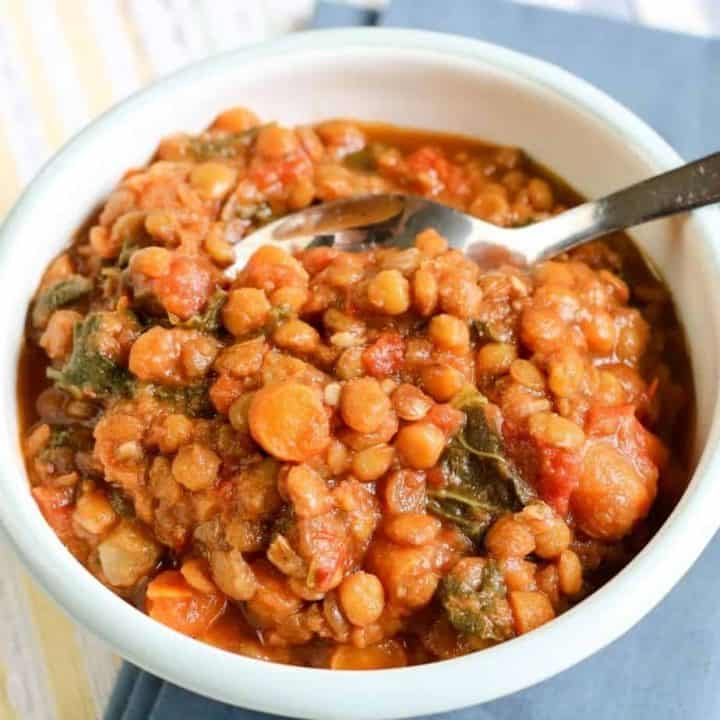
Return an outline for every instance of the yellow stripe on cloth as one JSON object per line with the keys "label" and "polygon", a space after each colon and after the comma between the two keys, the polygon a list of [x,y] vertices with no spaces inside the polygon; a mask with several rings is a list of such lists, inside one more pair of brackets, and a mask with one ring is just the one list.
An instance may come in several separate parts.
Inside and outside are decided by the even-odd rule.
{"label": "yellow stripe on cloth", "polygon": [[88,15],[84,0],[57,0],[56,5],[58,15],[67,46],[73,56],[78,76],[87,96],[92,114],[97,115],[111,106],[114,101],[103,54],[96,41]]}
{"label": "yellow stripe on cloth", "polygon": [[7,674],[5,668],[0,664],[0,719],[5,720],[19,720],[17,713],[13,709],[8,696],[7,687]]}
{"label": "yellow stripe on cloth", "polygon": [[28,577],[24,576],[23,583],[28,599],[34,625],[38,636],[45,661],[49,684],[54,695],[57,720],[97,720],[98,711],[93,702],[85,664],[82,657],[73,624]]}
{"label": "yellow stripe on cloth", "polygon": [[1,122],[0,125],[0,221],[4,217],[17,197],[20,186],[15,160],[9,145],[7,133]]}
{"label": "yellow stripe on cloth", "polygon": [[124,29],[130,42],[135,57],[138,74],[142,85],[149,84],[154,78],[154,74],[151,63],[149,59],[134,20],[129,11],[127,0],[115,0],[120,18]]}
{"label": "yellow stripe on cloth", "polygon": [[0,0],[0,14],[11,22],[17,39],[18,52],[22,56],[18,59],[27,68],[31,85],[30,94],[40,116],[46,138],[51,147],[56,148],[61,145],[65,138],[61,117],[53,97],[49,82],[34,44],[34,40],[29,18],[24,3],[13,0]]}

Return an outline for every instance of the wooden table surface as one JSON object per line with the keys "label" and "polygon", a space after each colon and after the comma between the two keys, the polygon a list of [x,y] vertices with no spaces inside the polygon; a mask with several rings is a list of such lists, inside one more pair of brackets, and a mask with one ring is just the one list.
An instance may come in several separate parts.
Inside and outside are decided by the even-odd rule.
{"label": "wooden table surface", "polygon": [[[50,154],[100,112],[147,83],[198,58],[302,28],[312,14],[314,0],[0,0],[0,219],[22,189]],[[29,578],[7,548],[0,546],[0,663],[0,720],[90,720],[100,717],[121,661],[103,644],[69,620]],[[524,0],[529,3],[575,11],[582,10],[659,27],[698,34],[720,34],[720,0]],[[382,0],[353,3],[381,7]]]}

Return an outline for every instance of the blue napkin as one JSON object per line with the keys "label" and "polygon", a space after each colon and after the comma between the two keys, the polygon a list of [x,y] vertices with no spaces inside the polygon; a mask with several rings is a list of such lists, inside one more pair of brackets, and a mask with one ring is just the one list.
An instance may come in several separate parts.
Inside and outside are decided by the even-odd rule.
{"label": "blue napkin", "polygon": [[[517,5],[503,0],[392,0],[383,13],[320,2],[313,23],[315,27],[374,25],[417,28],[459,33],[504,45],[549,60],[587,79],[631,108],[659,131],[682,155],[692,159],[720,148],[720,39],[703,39],[592,17]],[[720,541],[714,540],[685,578],[652,613],[614,644],[571,669],[539,685],[506,698],[458,712],[434,716],[436,720],[590,720],[684,720],[688,718],[720,718],[720,584]],[[270,720],[274,717],[208,700],[125,664],[106,712],[105,720]]]}

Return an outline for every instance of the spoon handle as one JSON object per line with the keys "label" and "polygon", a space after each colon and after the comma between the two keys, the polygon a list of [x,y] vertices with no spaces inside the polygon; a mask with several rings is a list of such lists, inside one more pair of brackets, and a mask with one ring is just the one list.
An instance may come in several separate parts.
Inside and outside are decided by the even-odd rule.
{"label": "spoon handle", "polygon": [[585,203],[549,220],[526,229],[530,232],[536,230],[544,239],[537,237],[537,261],[570,249],[581,243],[613,231],[625,229],[659,218],[700,207],[720,201],[720,153],[715,153],[706,157],[640,182],[602,198]]}

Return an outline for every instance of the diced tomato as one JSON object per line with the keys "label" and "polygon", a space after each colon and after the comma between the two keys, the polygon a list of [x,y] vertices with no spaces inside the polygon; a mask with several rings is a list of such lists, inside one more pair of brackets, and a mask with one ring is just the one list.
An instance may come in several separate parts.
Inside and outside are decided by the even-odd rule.
{"label": "diced tomato", "polygon": [[406,165],[410,182],[425,194],[436,195],[445,188],[450,172],[451,166],[441,150],[431,146],[423,146],[406,157]]}
{"label": "diced tomato", "polygon": [[243,271],[237,280],[236,285],[255,287],[269,293],[278,288],[292,286],[301,286],[307,282],[307,274],[300,262],[282,249],[272,246],[263,246],[253,253]]}
{"label": "diced tomato", "polygon": [[230,406],[245,390],[245,384],[243,380],[233,377],[228,373],[221,373],[211,386],[209,392],[210,399],[217,411],[223,414],[227,414]]}
{"label": "diced tomato", "polygon": [[308,575],[308,585],[318,591],[325,592],[334,586],[348,559],[349,552],[347,530],[338,516],[332,512],[311,518],[302,518],[298,524],[300,534],[302,538],[302,554],[311,559]]}
{"label": "diced tomato", "polygon": [[159,574],[148,586],[146,596],[147,611],[150,616],[181,633],[194,637],[206,632],[224,611],[227,599],[219,593],[202,593],[190,586],[179,571],[166,571]]}
{"label": "diced tomato", "polygon": [[463,412],[448,404],[436,404],[429,411],[425,419],[429,422],[435,425],[448,437],[455,435],[462,427],[465,417]]}
{"label": "diced tomato", "polygon": [[581,458],[578,453],[554,447],[545,446],[539,448],[539,467],[535,482],[535,488],[541,498],[552,507],[563,517],[567,515],[570,496],[578,485],[581,462]]}
{"label": "diced tomato", "polygon": [[301,260],[303,265],[309,274],[314,275],[325,269],[339,253],[338,248],[323,246],[319,246],[310,249],[302,253]]}
{"label": "diced tomato", "polygon": [[72,534],[72,518],[74,507],[72,499],[73,495],[73,489],[69,487],[60,488],[39,486],[32,489],[32,493],[43,515],[48,523],[58,535],[62,539]]}
{"label": "diced tomato", "polygon": [[301,176],[307,176],[312,174],[312,164],[304,151],[299,150],[288,157],[277,160],[270,160],[257,158],[252,164],[249,175],[250,179],[254,182],[261,191],[274,193],[291,184]]}
{"label": "diced tomato", "polygon": [[405,344],[403,339],[398,333],[382,333],[374,343],[365,349],[362,356],[362,361],[365,371],[370,375],[381,378],[389,376],[398,372],[402,366],[404,359]]}
{"label": "diced tomato", "polygon": [[206,260],[180,255],[171,260],[169,273],[153,281],[153,289],[163,307],[169,312],[185,320],[197,313],[204,307],[213,289],[212,274]]}
{"label": "diced tomato", "polygon": [[631,405],[610,407],[592,407],[586,418],[586,433],[589,438],[612,436],[612,442],[633,464],[640,473],[644,474],[647,470],[646,465],[649,460],[656,468],[663,468],[668,462],[668,451],[660,440],[643,426],[637,418],[635,412],[635,406]]}

